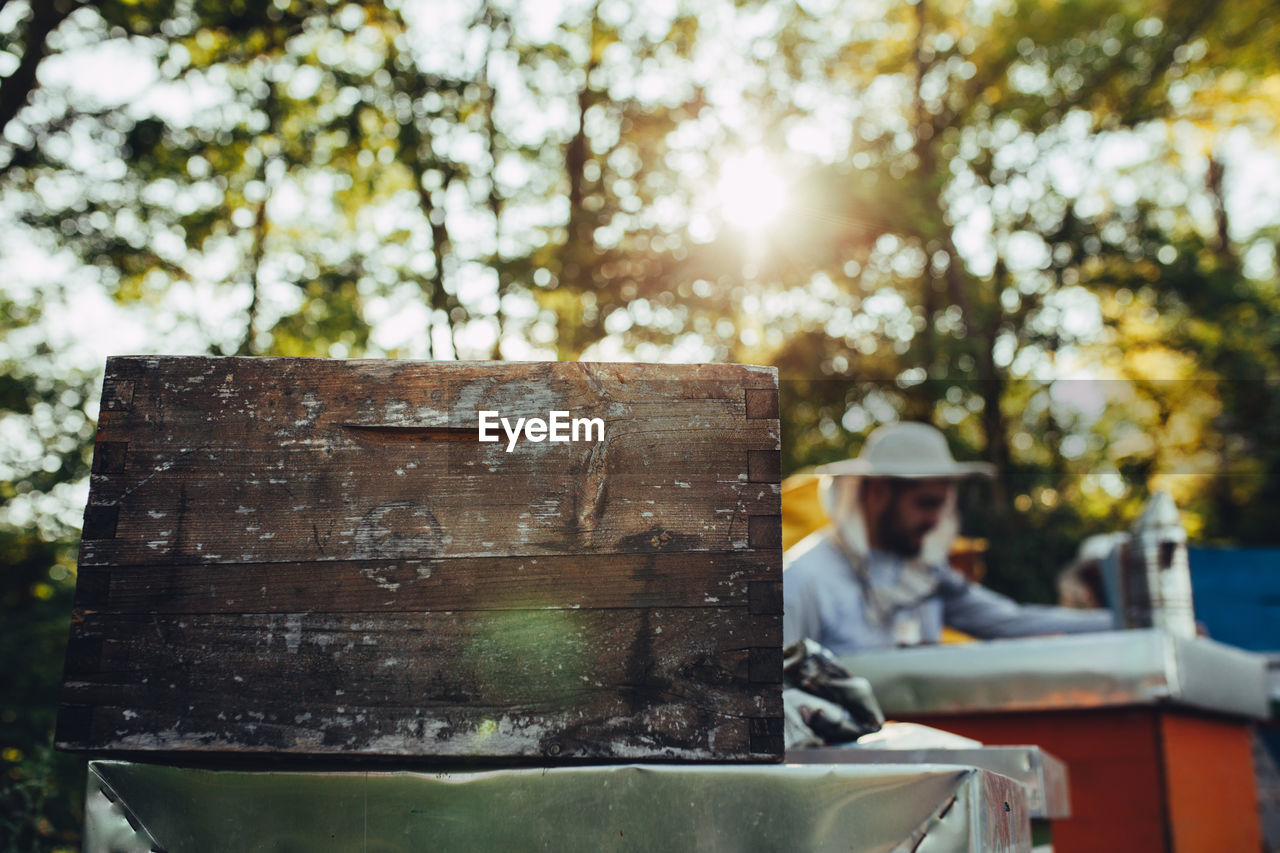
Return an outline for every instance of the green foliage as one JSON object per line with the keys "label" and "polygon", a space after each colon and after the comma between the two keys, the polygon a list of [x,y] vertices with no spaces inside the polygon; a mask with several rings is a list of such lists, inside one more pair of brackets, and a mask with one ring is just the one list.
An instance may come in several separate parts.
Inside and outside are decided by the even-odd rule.
{"label": "green foliage", "polygon": [[[1051,580],[1083,535],[1128,524],[1151,486],[1172,489],[1195,535],[1239,542],[1274,542],[1274,515],[1249,502],[1274,484],[1275,314],[1276,264],[1250,283],[1233,257],[1275,240],[1264,233],[1229,238],[1220,173],[1183,192],[1206,200],[1219,211],[1215,237],[1161,191],[1184,177],[1222,127],[1204,119],[1203,104],[1244,97],[1232,80],[1240,73],[1220,46],[1225,38],[1258,46],[1235,14],[1217,6],[1152,8],[1109,4],[1023,2],[979,8],[933,3],[893,6],[877,21],[865,12],[857,36],[833,53],[819,35],[792,44],[826,60],[813,82],[894,90],[899,99],[876,115],[864,111],[851,147],[854,170],[827,170],[829,191],[862,209],[862,245],[830,260],[810,250],[799,257],[838,284],[833,313],[800,326],[773,358],[795,381],[784,392],[786,471],[855,452],[876,422],[902,417],[931,421],[949,432],[957,452],[994,461],[1002,474],[989,495],[974,494],[969,532],[991,539],[990,580],[999,588],[1043,601],[1052,597]],[[1063,178],[1059,164],[1066,154],[1085,170],[1088,156],[1127,134],[1149,150],[1131,179],[1138,198],[1118,201],[1109,188]],[[1098,377],[1102,411],[1088,416],[1069,404],[1073,383],[1038,379],[1062,374]],[[958,227],[977,209],[992,218],[985,246],[957,246]],[[1099,298],[1101,327],[1077,332],[1063,317]],[[1255,102],[1248,118],[1255,127],[1274,129],[1274,111]],[[1117,296],[1149,307],[1153,319],[1140,322]],[[1275,56],[1250,69],[1274,86]],[[1189,138],[1190,121],[1205,122],[1200,141]],[[798,11],[792,29],[807,33],[805,15]],[[1259,37],[1273,25],[1259,17]],[[1164,126],[1168,142],[1150,132]]]}
{"label": "green foliage", "polygon": [[74,566],[69,543],[48,541],[36,533],[0,526],[0,616],[6,628],[0,635],[0,726],[0,792],[0,849],[17,851],[77,848],[85,780],[83,762],[79,757],[53,751],[52,734],[61,687],[62,663],[69,630]]}
{"label": "green foliage", "polygon": [[[52,738],[74,592],[76,532],[66,515],[39,511],[41,502],[87,477],[93,426],[85,414],[89,379],[70,366],[53,375],[47,368],[56,355],[40,341],[24,362],[0,359],[0,477],[0,505],[4,506],[6,519],[0,522],[0,673],[0,850],[72,850],[78,846],[84,783],[83,760],[53,751]],[[39,308],[14,302],[0,294],[4,309],[0,335],[7,339],[41,318]],[[12,519],[26,516],[25,524],[14,524]]]}

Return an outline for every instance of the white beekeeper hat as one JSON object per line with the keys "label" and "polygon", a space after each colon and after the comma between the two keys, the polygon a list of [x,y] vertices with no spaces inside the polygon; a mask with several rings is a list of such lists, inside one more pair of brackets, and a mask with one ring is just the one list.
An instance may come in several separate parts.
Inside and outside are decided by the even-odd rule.
{"label": "white beekeeper hat", "polygon": [[955,478],[973,475],[992,477],[995,473],[994,465],[982,462],[957,462],[952,456],[943,433],[931,425],[917,422],[906,422],[882,425],[872,432],[858,457],[821,466],[815,470],[816,474],[831,476],[889,477],[902,478]]}
{"label": "white beekeeper hat", "polygon": [[[869,546],[862,513],[858,509],[861,477],[929,478],[958,478],[971,475],[994,476],[995,467],[987,462],[960,463],[955,460],[941,431],[927,424],[914,422],[881,425],[871,433],[858,457],[821,466],[814,471],[821,476],[818,487],[820,504],[837,529],[839,539],[850,551],[865,554]],[[945,563],[947,553],[960,528],[954,492],[948,496],[938,525],[924,537],[921,550],[922,559],[928,563]]]}

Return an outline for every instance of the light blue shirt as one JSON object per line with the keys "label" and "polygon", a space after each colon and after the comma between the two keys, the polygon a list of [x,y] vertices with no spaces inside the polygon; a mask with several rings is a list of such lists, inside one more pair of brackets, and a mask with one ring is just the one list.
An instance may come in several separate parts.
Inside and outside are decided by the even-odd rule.
{"label": "light blue shirt", "polygon": [[[945,564],[928,568],[938,583],[931,594],[896,610],[884,625],[869,617],[864,603],[862,585],[828,529],[810,536],[787,552],[784,558],[784,647],[808,636],[838,655],[895,647],[903,642],[939,643],[943,624],[981,639],[1108,630],[1114,627],[1114,616],[1108,610],[1082,610],[1042,605],[1024,605],[970,581]],[[875,589],[893,587],[906,567],[905,558],[872,549],[868,561],[868,583]]]}

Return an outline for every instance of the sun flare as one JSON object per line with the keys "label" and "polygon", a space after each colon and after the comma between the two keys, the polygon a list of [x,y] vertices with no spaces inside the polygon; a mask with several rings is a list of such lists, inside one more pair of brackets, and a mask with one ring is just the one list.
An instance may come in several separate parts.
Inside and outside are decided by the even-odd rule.
{"label": "sun flare", "polygon": [[724,163],[716,189],[716,195],[722,216],[731,225],[749,234],[761,234],[778,221],[785,209],[787,200],[787,184],[764,151],[753,149],[747,153],[731,158]]}

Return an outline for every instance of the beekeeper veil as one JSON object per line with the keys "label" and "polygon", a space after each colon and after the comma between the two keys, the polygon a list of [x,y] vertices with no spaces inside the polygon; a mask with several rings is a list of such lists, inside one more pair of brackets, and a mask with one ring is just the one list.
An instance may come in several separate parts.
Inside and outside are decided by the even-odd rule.
{"label": "beekeeper veil", "polygon": [[934,567],[945,564],[952,543],[959,532],[959,518],[956,503],[956,488],[950,489],[936,526],[924,536],[919,555],[909,560],[893,587],[871,586],[868,574],[869,538],[860,502],[860,492],[866,478],[927,479],[945,478],[953,480],[972,475],[993,476],[994,467],[986,463],[961,463],[953,459],[942,432],[922,422],[882,425],[870,435],[859,457],[819,467],[819,497],[825,512],[833,524],[836,542],[849,560],[855,575],[863,587],[867,616],[878,624],[887,625],[899,609],[913,605],[932,594],[938,583],[938,575]]}
{"label": "beekeeper veil", "polygon": [[[864,516],[860,509],[860,495],[865,477],[846,475],[841,476],[823,475],[819,480],[818,491],[823,510],[834,526],[844,548],[858,554],[866,554],[869,549],[869,539]],[[945,562],[955,539],[959,534],[960,522],[956,499],[956,490],[952,487],[940,512],[938,524],[923,537],[919,556],[912,560],[930,566]]]}

